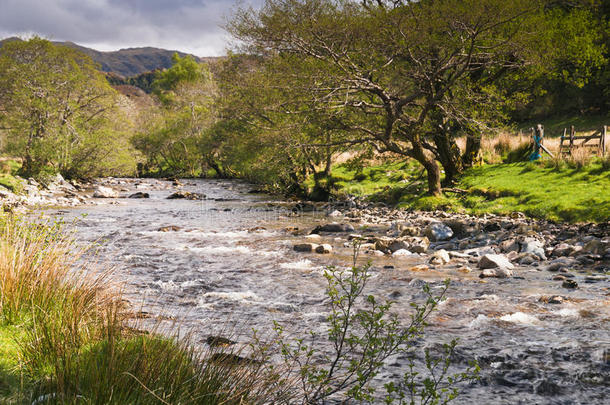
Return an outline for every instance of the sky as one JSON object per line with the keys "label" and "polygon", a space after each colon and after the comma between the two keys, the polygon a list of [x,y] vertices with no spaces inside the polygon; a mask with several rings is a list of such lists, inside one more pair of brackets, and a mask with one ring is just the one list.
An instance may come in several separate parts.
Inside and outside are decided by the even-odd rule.
{"label": "sky", "polygon": [[[237,4],[237,0],[0,0],[0,39],[13,36],[30,36],[35,34],[56,41],[71,41],[81,45],[104,51],[117,50],[123,48],[149,46],[181,51],[200,56],[218,56],[224,54],[230,39],[221,26]],[[257,6],[264,0],[244,0],[241,4]]]}

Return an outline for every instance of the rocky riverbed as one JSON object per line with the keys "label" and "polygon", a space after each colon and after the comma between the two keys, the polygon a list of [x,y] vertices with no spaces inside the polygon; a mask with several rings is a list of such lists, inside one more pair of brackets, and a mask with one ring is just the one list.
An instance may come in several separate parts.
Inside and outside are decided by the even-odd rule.
{"label": "rocky riverbed", "polygon": [[[448,277],[451,281],[448,297],[431,319],[425,338],[416,344],[434,348],[456,336],[461,341],[454,362],[456,371],[475,358],[482,367],[482,381],[467,387],[456,403],[507,404],[603,404],[608,393],[610,364],[610,224],[564,225],[531,220],[516,212],[512,217],[479,217],[441,212],[408,212],[356,201],[334,204],[283,201],[257,192],[248,184],[218,180],[168,181],[149,179],[103,179],[87,184],[72,184],[57,178],[49,187],[26,190],[29,200],[14,204],[73,206],[47,210],[47,214],[74,221],[79,241],[100,244],[97,253],[104,264],[115,267],[115,279],[125,282],[129,300],[142,318],[170,319],[165,326],[172,329],[177,319],[182,329],[191,331],[203,345],[209,335],[226,335],[242,343],[247,342],[254,327],[262,333],[271,333],[272,322],[277,320],[296,335],[309,329],[324,333],[326,313],[324,265],[349,266],[355,239],[361,243],[360,262],[372,261],[369,293],[395,301],[394,311],[407,320],[411,302],[423,299],[421,287],[425,281],[437,290]],[[397,357],[388,362],[379,380],[398,379],[407,360]]]}

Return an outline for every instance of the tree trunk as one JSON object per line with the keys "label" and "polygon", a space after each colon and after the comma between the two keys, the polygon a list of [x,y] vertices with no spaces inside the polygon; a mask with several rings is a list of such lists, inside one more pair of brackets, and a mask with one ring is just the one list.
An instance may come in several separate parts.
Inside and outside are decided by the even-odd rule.
{"label": "tree trunk", "polygon": [[445,172],[445,178],[443,182],[443,186],[449,186],[453,184],[456,178],[462,171],[462,165],[459,147],[457,145],[454,140],[450,138],[449,134],[443,133],[438,133],[434,136],[434,140],[439,156],[439,160]]}
{"label": "tree trunk", "polygon": [[426,155],[422,146],[419,142],[412,142],[413,148],[411,151],[411,156],[424,166],[427,173],[428,189],[428,194],[434,196],[441,196],[441,174],[439,166],[435,159]]}
{"label": "tree trunk", "polygon": [[473,166],[478,155],[480,151],[481,145],[481,135],[468,135],[467,138],[466,147],[463,155],[462,156],[462,164],[464,168],[469,168]]}

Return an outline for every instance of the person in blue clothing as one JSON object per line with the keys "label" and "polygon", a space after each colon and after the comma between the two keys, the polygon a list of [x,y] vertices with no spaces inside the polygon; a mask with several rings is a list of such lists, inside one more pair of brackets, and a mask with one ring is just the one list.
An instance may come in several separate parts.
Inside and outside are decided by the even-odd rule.
{"label": "person in blue clothing", "polygon": [[534,144],[533,152],[530,156],[528,160],[533,161],[541,158],[541,154],[540,154],[542,142],[544,135],[544,129],[542,125],[538,124],[535,129],[534,132],[533,138]]}

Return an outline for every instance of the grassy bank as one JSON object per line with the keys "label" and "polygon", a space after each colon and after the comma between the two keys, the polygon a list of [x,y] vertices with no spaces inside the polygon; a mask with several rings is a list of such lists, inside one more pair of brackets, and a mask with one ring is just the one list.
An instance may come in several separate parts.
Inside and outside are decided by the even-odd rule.
{"label": "grassy bank", "polygon": [[85,260],[80,260],[82,253],[58,227],[28,223],[19,219],[2,217],[0,225],[0,404],[40,403],[49,404],[146,404],[189,403],[208,404],[257,403],[263,398],[273,398],[278,382],[271,373],[265,373],[263,362],[250,362],[246,365],[236,366],[223,357],[219,360],[219,351],[199,352],[184,342],[152,333],[139,331],[118,289],[109,282],[108,273],[90,267]]}
{"label": "grassy bank", "polygon": [[447,191],[443,197],[430,197],[425,195],[423,172],[410,164],[390,163],[369,167],[357,172],[341,165],[333,171],[334,183],[338,193],[355,194],[407,208],[428,210],[441,209],[458,212],[465,212],[479,215],[485,213],[508,214],[519,211],[531,217],[568,222],[600,222],[610,219],[610,168],[607,160],[595,159],[584,165],[563,163],[549,160],[541,162],[484,165],[467,170],[452,190]]}

